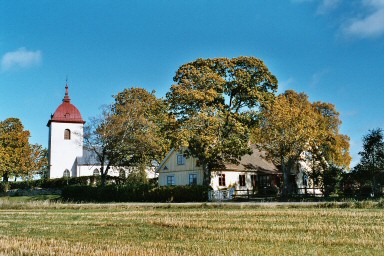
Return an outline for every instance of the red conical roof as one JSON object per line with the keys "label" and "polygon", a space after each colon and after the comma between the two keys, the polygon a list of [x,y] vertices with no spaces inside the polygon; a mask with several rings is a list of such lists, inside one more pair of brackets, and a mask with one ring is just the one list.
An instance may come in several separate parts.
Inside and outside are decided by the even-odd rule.
{"label": "red conical roof", "polygon": [[51,122],[56,122],[75,123],[85,123],[79,111],[74,105],[70,103],[70,99],[68,93],[68,85],[65,86],[66,90],[63,102],[56,110],[54,114],[51,117],[47,125],[49,126]]}

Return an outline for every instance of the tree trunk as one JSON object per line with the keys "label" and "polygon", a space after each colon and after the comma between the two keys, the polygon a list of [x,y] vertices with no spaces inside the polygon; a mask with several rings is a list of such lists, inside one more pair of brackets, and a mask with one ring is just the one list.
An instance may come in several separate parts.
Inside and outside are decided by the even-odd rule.
{"label": "tree trunk", "polygon": [[289,176],[290,176],[285,163],[284,158],[285,157],[281,156],[281,164],[283,175],[283,186],[282,195],[283,197],[287,197],[290,193],[290,181]]}
{"label": "tree trunk", "polygon": [[107,171],[104,171],[104,166],[102,165],[100,169],[100,170],[101,186],[104,187],[106,186],[106,179]]}
{"label": "tree trunk", "polygon": [[211,168],[204,162],[202,162],[203,172],[203,185],[206,186],[210,186],[211,182]]}
{"label": "tree trunk", "polygon": [[101,172],[101,176],[100,174],[101,180],[101,186],[104,187],[106,186],[106,173],[105,172]]}
{"label": "tree trunk", "polygon": [[7,170],[3,175],[3,182],[8,182],[9,176],[9,174]]}
{"label": "tree trunk", "polygon": [[375,173],[374,171],[372,178],[372,192],[371,196],[374,197],[375,197],[376,191],[376,180]]}
{"label": "tree trunk", "polygon": [[101,176],[101,186],[104,187],[106,186],[106,179],[108,172],[108,171],[110,167],[109,162],[106,168],[105,166],[105,172],[104,170],[104,166],[101,166],[101,172],[100,170]]}

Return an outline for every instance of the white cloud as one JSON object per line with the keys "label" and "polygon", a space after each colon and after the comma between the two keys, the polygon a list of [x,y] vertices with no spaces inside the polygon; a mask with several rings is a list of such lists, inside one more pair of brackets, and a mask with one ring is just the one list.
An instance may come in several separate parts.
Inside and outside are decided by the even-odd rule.
{"label": "white cloud", "polygon": [[342,0],[323,0],[319,6],[318,6],[317,10],[317,14],[319,15],[323,15],[328,13],[335,9],[340,5],[341,1]]}
{"label": "white cloud", "polygon": [[344,27],[343,31],[346,35],[364,38],[376,37],[380,36],[384,34],[384,0],[363,0],[362,4],[366,8],[362,8],[368,13],[360,17],[356,17],[350,20]]}
{"label": "white cloud", "polygon": [[8,52],[4,54],[1,60],[1,69],[4,71],[10,70],[10,69],[19,67],[20,68],[27,68],[35,66],[40,64],[42,60],[42,55],[41,51],[37,50],[38,51],[28,51],[26,48],[22,47],[17,50],[12,52]]}
{"label": "white cloud", "polygon": [[312,88],[316,88],[320,83],[323,78],[330,72],[329,69],[325,69],[323,70],[322,70],[313,74],[310,81],[309,86]]}
{"label": "white cloud", "polygon": [[278,92],[279,94],[284,92],[286,90],[292,87],[292,84],[296,83],[295,82],[295,80],[291,77],[287,78],[289,79],[283,81],[279,81],[278,88]]}

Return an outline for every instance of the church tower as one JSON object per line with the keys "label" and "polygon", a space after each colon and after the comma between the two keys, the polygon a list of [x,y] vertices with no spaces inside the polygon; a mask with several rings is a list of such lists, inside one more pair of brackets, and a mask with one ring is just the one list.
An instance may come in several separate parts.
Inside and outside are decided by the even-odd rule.
{"label": "church tower", "polygon": [[83,156],[83,128],[85,121],[84,122],[78,109],[70,102],[70,98],[68,94],[68,85],[65,86],[65,95],[62,103],[56,110],[49,121],[47,125],[49,128],[49,141],[48,145],[49,163],[49,178],[73,177],[77,177],[77,165],[76,158]]}

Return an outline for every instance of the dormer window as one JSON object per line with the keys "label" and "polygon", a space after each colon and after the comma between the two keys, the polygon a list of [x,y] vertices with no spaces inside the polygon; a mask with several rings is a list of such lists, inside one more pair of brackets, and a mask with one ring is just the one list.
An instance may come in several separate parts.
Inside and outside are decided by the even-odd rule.
{"label": "dormer window", "polygon": [[70,140],[71,138],[71,131],[69,129],[65,129],[64,134],[64,140]]}

